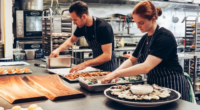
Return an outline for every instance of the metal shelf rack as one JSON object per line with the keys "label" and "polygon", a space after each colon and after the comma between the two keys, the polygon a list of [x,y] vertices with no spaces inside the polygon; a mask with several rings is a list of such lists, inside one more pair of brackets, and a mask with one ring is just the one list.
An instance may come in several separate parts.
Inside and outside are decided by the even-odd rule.
{"label": "metal shelf rack", "polygon": [[[68,9],[62,11],[62,15],[52,15],[52,11],[51,8],[50,8],[43,11],[42,22],[42,29],[43,29],[42,33],[42,37],[43,51],[45,56],[49,56],[52,51],[57,48],[63,43],[64,43],[66,39],[67,39],[71,36],[72,30],[72,21],[70,17],[68,16],[63,16],[63,13],[66,11],[68,11]],[[64,51],[59,54],[61,55],[72,54],[73,57],[73,49],[72,47],[72,51]]]}

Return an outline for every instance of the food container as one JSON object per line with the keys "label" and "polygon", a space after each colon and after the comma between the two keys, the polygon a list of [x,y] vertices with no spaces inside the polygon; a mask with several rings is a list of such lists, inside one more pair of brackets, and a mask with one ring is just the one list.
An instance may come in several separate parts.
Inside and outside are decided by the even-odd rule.
{"label": "food container", "polygon": [[46,64],[47,68],[70,68],[71,66],[72,59],[73,57],[69,55],[64,55],[54,58],[52,58],[46,57],[47,61],[46,59]]}
{"label": "food container", "polygon": [[[83,88],[91,92],[98,92],[103,91],[108,88],[112,86],[112,85],[121,84],[119,85],[124,84],[144,84],[144,81],[143,80],[139,81],[125,82],[114,83],[102,84],[95,84],[91,85],[84,81],[83,80],[82,76],[80,79],[79,77],[79,85]],[[102,76],[99,76],[95,77],[83,77],[86,79],[90,79],[95,78],[99,81],[104,77]]]}

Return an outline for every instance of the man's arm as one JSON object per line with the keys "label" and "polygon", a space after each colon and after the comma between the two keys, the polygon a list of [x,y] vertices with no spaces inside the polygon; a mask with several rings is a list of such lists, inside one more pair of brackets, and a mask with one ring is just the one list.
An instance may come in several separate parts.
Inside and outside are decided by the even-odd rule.
{"label": "man's arm", "polygon": [[112,52],[112,43],[107,44],[101,45],[101,48],[103,52],[104,53],[99,56],[95,58],[84,62],[86,65],[87,66],[95,66],[100,65],[107,62],[111,60]]}
{"label": "man's arm", "polygon": [[73,35],[68,39],[59,47],[51,53],[49,57],[51,58],[54,57],[58,57],[60,52],[61,52],[70,48],[73,44],[79,40],[79,37],[77,37]]}

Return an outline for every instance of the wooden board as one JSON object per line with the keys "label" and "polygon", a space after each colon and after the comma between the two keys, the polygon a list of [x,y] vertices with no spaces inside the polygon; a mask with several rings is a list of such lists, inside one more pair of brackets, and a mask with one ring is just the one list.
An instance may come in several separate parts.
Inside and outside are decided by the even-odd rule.
{"label": "wooden board", "polygon": [[28,101],[48,99],[43,95],[41,94],[40,93],[29,86],[22,80],[20,76],[10,76],[8,77],[0,77],[0,96],[2,97],[11,103],[25,102]]}
{"label": "wooden board", "polygon": [[80,97],[84,97],[87,96],[83,93],[66,86],[64,84],[58,75],[35,75],[33,76],[25,76],[23,79],[35,89],[39,91],[45,95],[45,96],[51,100],[67,99],[70,98]]}

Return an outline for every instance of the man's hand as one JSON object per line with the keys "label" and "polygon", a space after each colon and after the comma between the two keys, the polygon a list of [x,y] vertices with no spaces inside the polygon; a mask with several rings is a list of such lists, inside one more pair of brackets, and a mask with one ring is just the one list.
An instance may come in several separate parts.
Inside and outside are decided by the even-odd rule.
{"label": "man's hand", "polygon": [[85,69],[87,67],[85,63],[84,62],[70,69],[69,73],[70,71],[70,73],[77,72],[77,71]]}
{"label": "man's hand", "polygon": [[60,52],[57,48],[56,50],[55,50],[50,54],[49,58],[51,58],[58,57]]}

